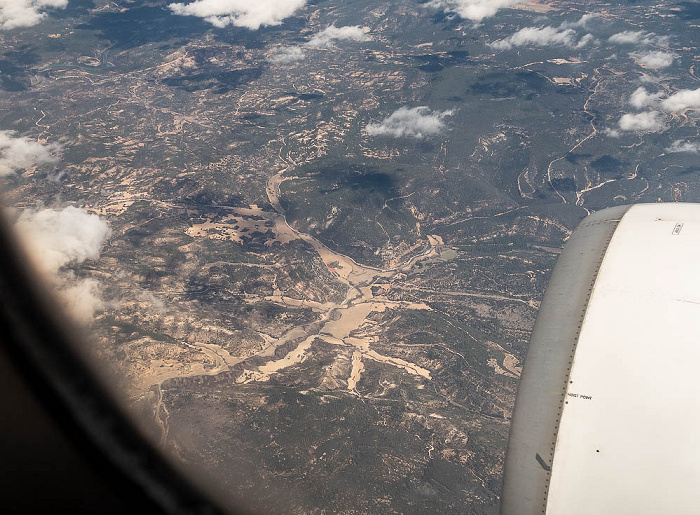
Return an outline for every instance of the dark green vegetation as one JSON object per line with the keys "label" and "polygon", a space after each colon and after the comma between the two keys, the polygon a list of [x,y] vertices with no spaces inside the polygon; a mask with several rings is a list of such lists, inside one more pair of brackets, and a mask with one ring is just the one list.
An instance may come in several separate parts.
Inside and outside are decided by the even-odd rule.
{"label": "dark green vegetation", "polygon": [[[321,162],[295,172],[295,179],[283,182],[281,203],[286,212],[287,220],[300,230],[319,238],[332,248],[362,262],[380,266],[382,262],[376,251],[386,246],[403,244],[413,245],[417,239],[415,218],[402,198],[405,194],[398,186],[409,181],[423,183],[420,169],[409,170],[380,161],[356,164],[351,161]],[[327,221],[320,227],[318,221]]]}
{"label": "dark green vegetation", "polygon": [[[695,2],[553,2],[546,22],[538,12],[505,9],[477,26],[413,0],[312,2],[279,25],[254,31],[238,27],[216,28],[197,18],[172,15],[164,1],[71,1],[69,9],[54,13],[35,28],[4,32],[0,66],[0,128],[64,146],[61,163],[3,179],[8,199],[18,207],[80,205],[99,214],[113,229],[99,260],[75,271],[100,281],[108,305],[93,324],[96,351],[114,364],[137,410],[156,421],[153,431],[175,455],[211,470],[225,491],[263,513],[497,513],[502,464],[518,372],[548,275],[567,236],[588,211],[630,202],[700,201],[698,155],[666,152],[674,140],[698,140],[697,113],[665,118],[666,128],[660,133],[605,135],[629,111],[629,94],[644,83],[649,91],[697,88],[698,10]],[[599,42],[579,49],[562,46],[495,51],[489,44],[527,26],[577,21],[583,12],[611,12],[586,28]],[[405,106],[452,112],[442,133],[424,139],[367,136],[363,128]],[[627,54],[635,48],[607,43],[609,36],[624,29],[667,34],[677,61],[661,74],[640,67]],[[269,54],[279,46],[300,45],[331,24],[368,26],[369,42],[340,41],[331,49],[303,48],[306,58],[290,65],[270,63]],[[375,305],[342,339],[320,333],[326,322],[342,320],[361,301]],[[313,338],[299,360],[264,377],[255,376],[265,365],[293,354],[309,335]],[[358,352],[364,367],[353,389],[349,383]],[[347,255],[363,274],[346,279]],[[429,371],[430,380],[401,366],[401,362]],[[336,255],[324,261],[318,250],[324,246]]]}
{"label": "dark green vegetation", "polygon": [[[498,432],[498,426],[487,424],[477,432],[467,420],[453,423],[423,416],[406,417],[405,403],[417,406],[434,403],[434,393],[417,391],[411,381],[405,382],[405,374],[387,372],[383,367],[368,365],[368,377],[397,382],[389,390],[378,382],[369,381],[359,390],[365,401],[359,403],[356,398],[322,392],[298,393],[309,381],[320,380],[321,372],[333,362],[335,351],[322,345],[314,349],[314,359],[269,385],[231,387],[223,383],[207,385],[164,384],[167,403],[180,414],[170,427],[178,433],[184,451],[214,457],[226,455],[228,460],[218,460],[212,473],[223,478],[228,497],[233,490],[248,499],[247,505],[259,512],[307,512],[311,506],[323,506],[329,511],[344,512],[351,508],[362,513],[384,512],[387,508],[406,513],[417,513],[432,509],[447,513],[462,511],[465,501],[469,502],[473,513],[491,513],[497,508],[493,498],[498,488],[497,480],[485,485],[481,480],[489,465],[477,458],[495,451],[503,442],[491,442],[490,434]],[[463,410],[442,402],[441,412],[456,421]],[[468,454],[468,466],[458,465],[450,457]],[[447,430],[454,435],[446,441],[435,438],[435,433]]]}

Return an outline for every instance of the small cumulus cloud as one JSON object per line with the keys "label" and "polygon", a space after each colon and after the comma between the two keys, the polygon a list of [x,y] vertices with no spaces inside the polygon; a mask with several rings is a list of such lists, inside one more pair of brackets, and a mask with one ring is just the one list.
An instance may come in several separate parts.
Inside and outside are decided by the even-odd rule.
{"label": "small cumulus cloud", "polygon": [[625,132],[657,132],[664,128],[664,122],[661,115],[658,111],[646,111],[648,112],[634,113],[628,113],[623,115],[618,122],[619,130]]}
{"label": "small cumulus cloud", "polygon": [[638,109],[643,109],[656,102],[663,96],[663,92],[650,93],[643,87],[639,87],[634,91],[630,97],[629,102],[632,106]]}
{"label": "small cumulus cloud", "polygon": [[305,59],[306,56],[301,47],[295,46],[290,47],[281,47],[274,49],[268,57],[268,61],[277,64],[286,64],[299,61]]}
{"label": "small cumulus cloud", "polygon": [[584,47],[597,45],[601,42],[590,33],[584,35],[578,42],[575,46],[575,48],[579,49]]}
{"label": "small cumulus cloud", "polygon": [[50,144],[43,144],[30,139],[26,137],[19,137],[15,131],[0,131],[0,176],[6,176],[14,173],[20,170],[29,168],[43,164],[52,164],[58,161],[61,149],[60,145],[56,143]]}
{"label": "small cumulus cloud", "polygon": [[645,67],[657,70],[669,67],[673,64],[675,57],[673,53],[661,51],[647,51],[645,52],[633,52],[629,54],[637,63]]}
{"label": "small cumulus cloud", "polygon": [[644,32],[642,31],[623,31],[613,35],[608,38],[608,42],[612,43],[621,44],[635,44],[639,43],[643,36]]}
{"label": "small cumulus cloud", "polygon": [[685,153],[700,154],[700,141],[689,141],[677,140],[672,143],[670,147],[666,148],[666,151],[670,153]]}
{"label": "small cumulus cloud", "polygon": [[231,25],[256,30],[263,26],[269,26],[280,25],[284,19],[291,16],[306,4],[306,0],[197,0],[190,3],[172,3],[167,6],[172,12],[178,15],[193,16],[201,18],[215,26],[221,28]]}
{"label": "small cumulus cloud", "polygon": [[432,0],[426,4],[426,6],[442,10],[447,13],[452,13],[457,15],[464,19],[470,20],[478,23],[484,19],[493,16],[501,9],[510,7],[524,2],[526,0]]}
{"label": "small cumulus cloud", "polygon": [[571,48],[582,48],[597,41],[595,37],[591,34],[586,34],[582,38],[578,39],[578,32],[574,29],[584,27],[595,16],[587,14],[575,22],[564,22],[558,26],[525,27],[507,38],[493,42],[491,46],[496,49],[503,50],[526,46],[530,47],[563,46]]}
{"label": "small cumulus cloud", "polygon": [[688,109],[700,109],[700,88],[693,90],[680,90],[670,96],[666,97],[664,92],[650,93],[643,87],[639,87],[630,95],[629,104],[638,109],[642,109],[653,106],[657,109],[640,113],[623,115],[619,121],[619,129],[608,129],[604,132],[611,136],[617,137],[623,132],[637,131],[642,132],[658,132],[666,127],[660,111],[675,113],[684,111]]}
{"label": "small cumulus cloud", "polygon": [[496,41],[490,45],[497,50],[506,50],[514,47],[531,46],[547,46],[558,45],[570,47],[574,45],[574,39],[576,36],[576,31],[572,29],[566,29],[562,30],[554,27],[546,26],[548,27],[526,27],[505,39]]}
{"label": "small cumulus cloud", "polygon": [[31,260],[46,279],[55,286],[73,315],[83,322],[89,322],[96,312],[104,307],[101,284],[95,279],[76,278],[72,271],[64,269],[67,265],[79,264],[89,260],[97,260],[104,244],[112,233],[110,227],[96,215],[88,213],[85,209],[69,206],[60,210],[50,209],[29,209],[21,212],[14,225],[16,233],[25,244]]}
{"label": "small cumulus cloud", "polygon": [[47,16],[46,10],[64,8],[68,5],[68,0],[0,0],[0,29],[6,30],[37,25]]}
{"label": "small cumulus cloud", "polygon": [[315,48],[330,48],[334,46],[334,42],[342,40],[365,41],[369,39],[367,33],[369,29],[364,28],[360,26],[348,26],[338,27],[331,25],[314,36],[305,46]]}
{"label": "small cumulus cloud", "polygon": [[682,89],[662,101],[661,105],[666,111],[679,112],[689,109],[700,109],[700,88],[693,90]]}
{"label": "small cumulus cloud", "polygon": [[663,110],[670,112],[681,112],[687,109],[700,109],[700,88],[693,90],[682,89],[667,97],[664,92],[650,93],[643,87],[639,87],[630,95],[629,103],[636,108],[641,109],[653,104],[655,104]]}
{"label": "small cumulus cloud", "polygon": [[365,128],[365,132],[370,136],[410,137],[418,139],[440,134],[447,128],[445,119],[454,114],[454,110],[438,111],[432,111],[426,106],[419,106],[414,108],[402,107],[380,122],[368,124]]}
{"label": "small cumulus cloud", "polygon": [[27,239],[30,248],[37,261],[38,266],[48,273],[56,273],[63,267],[73,263],[78,264],[88,260],[97,260],[102,246],[111,233],[109,226],[96,215],[88,213],[85,209],[68,206],[61,210],[47,209],[35,210],[29,209],[22,212],[15,223],[15,228],[20,236]]}
{"label": "small cumulus cloud", "polygon": [[150,291],[146,290],[141,290],[136,296],[137,300],[142,303],[146,304],[150,309],[156,313],[163,315],[168,313],[168,308],[163,300],[158,297]]}
{"label": "small cumulus cloud", "polygon": [[624,131],[633,131],[654,132],[664,127],[659,111],[649,111],[635,114],[628,113],[622,116],[619,122],[620,129]]}
{"label": "small cumulus cloud", "polygon": [[651,45],[666,46],[670,41],[670,36],[658,36],[652,32],[645,32],[641,30],[639,31],[623,31],[613,35],[608,38],[608,42],[623,45],[639,45],[646,46]]}
{"label": "small cumulus cloud", "polygon": [[84,323],[88,323],[93,320],[96,313],[103,310],[106,305],[103,296],[103,291],[102,284],[97,280],[90,278],[83,279],[75,279],[71,281],[66,281],[65,285],[59,290],[59,294],[64,301],[67,311],[77,320]]}
{"label": "small cumulus cloud", "polygon": [[586,28],[589,22],[592,20],[600,17],[600,15],[596,13],[588,13],[583,15],[579,20],[573,22],[565,21],[559,26],[562,28]]}

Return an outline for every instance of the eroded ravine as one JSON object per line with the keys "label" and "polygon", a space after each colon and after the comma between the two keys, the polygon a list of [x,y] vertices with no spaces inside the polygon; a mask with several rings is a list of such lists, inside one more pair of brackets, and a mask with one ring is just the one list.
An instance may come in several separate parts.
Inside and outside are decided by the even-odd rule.
{"label": "eroded ravine", "polygon": [[[369,347],[376,342],[376,336],[367,334],[364,330],[368,316],[374,312],[382,312],[388,308],[397,309],[430,310],[427,304],[388,300],[385,296],[373,294],[372,285],[380,280],[384,283],[390,283],[397,274],[408,271],[420,260],[438,257],[443,241],[437,237],[428,237],[423,253],[413,256],[391,268],[383,269],[359,264],[351,258],[330,249],[316,238],[295,229],[289,225],[280,201],[280,187],[289,168],[280,171],[269,180],[266,189],[269,202],[276,212],[263,211],[255,205],[245,209],[235,209],[239,214],[262,217],[274,222],[275,237],[280,241],[302,240],[311,245],[333,277],[348,287],[347,294],[341,302],[314,303],[309,305],[322,312],[320,329],[306,333],[306,337],[292,350],[280,359],[272,360],[254,370],[248,368],[237,378],[240,382],[263,381],[269,380],[270,376],[286,368],[304,361],[313,343],[317,339],[333,344],[352,348],[352,368],[347,380],[348,390],[354,391],[364,369],[363,359],[368,359],[404,369],[409,373],[430,379],[429,371],[413,363],[380,354]],[[304,301],[289,299],[279,295],[265,297],[265,299],[283,305],[300,304]],[[264,354],[269,355],[271,350],[292,339],[288,333],[282,339],[271,344]],[[296,336],[299,337],[299,328],[295,328]]]}
{"label": "eroded ravine", "polygon": [[[332,276],[348,288],[345,297],[339,302],[320,302],[285,297],[278,289],[268,296],[248,295],[245,300],[249,303],[270,302],[286,307],[309,307],[320,316],[315,322],[295,326],[276,339],[265,334],[259,334],[266,343],[259,351],[245,356],[233,356],[219,345],[193,342],[185,345],[198,349],[213,366],[205,367],[199,363],[193,366],[160,368],[155,374],[146,373],[141,378],[141,391],[161,388],[161,384],[168,379],[218,374],[229,370],[236,365],[259,361],[250,358],[268,358],[264,363],[256,366],[248,365],[236,378],[237,383],[264,382],[284,370],[306,360],[317,340],[339,347],[339,352],[351,352],[351,367],[346,382],[348,391],[355,394],[365,368],[365,359],[401,369],[424,380],[431,380],[431,371],[405,360],[381,354],[371,347],[380,340],[369,316],[376,312],[383,312],[387,309],[430,310],[428,304],[391,300],[382,294],[398,275],[409,272],[421,260],[440,258],[443,246],[441,238],[432,235],[427,237],[420,251],[393,261],[390,268],[383,269],[359,264],[348,256],[332,250],[311,235],[299,231],[289,225],[280,201],[280,188],[287,172],[297,165],[292,163],[269,179],[266,188],[268,200],[274,211],[267,211],[258,206],[220,208],[230,212],[229,216],[192,225],[188,231],[191,236],[204,238],[215,237],[241,243],[244,235],[263,226],[275,233],[272,241],[284,244],[300,239],[312,247]],[[157,401],[155,415],[165,437],[167,433],[167,418],[163,418],[162,400]],[[277,350],[291,342],[299,342],[282,357],[278,356]],[[177,207],[174,203],[161,203]]]}

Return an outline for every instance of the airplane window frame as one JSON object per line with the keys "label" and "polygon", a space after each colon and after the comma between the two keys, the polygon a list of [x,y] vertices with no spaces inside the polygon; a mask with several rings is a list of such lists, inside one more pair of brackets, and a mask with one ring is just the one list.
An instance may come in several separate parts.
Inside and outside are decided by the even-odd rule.
{"label": "airplane window frame", "polygon": [[[238,507],[222,507],[186,474],[177,469],[148,439],[126,413],[105,382],[98,378],[94,366],[78,348],[85,343],[81,334],[68,322],[70,318],[53,298],[49,286],[43,284],[40,275],[33,271],[22,247],[4,215],[0,215],[0,334],[2,338],[2,356],[17,373],[55,425],[54,430],[62,433],[96,471],[107,488],[113,490],[126,504],[170,514],[210,514],[238,512]],[[43,498],[40,491],[36,496],[36,508],[51,510],[51,500]],[[15,419],[23,414],[14,413]]]}

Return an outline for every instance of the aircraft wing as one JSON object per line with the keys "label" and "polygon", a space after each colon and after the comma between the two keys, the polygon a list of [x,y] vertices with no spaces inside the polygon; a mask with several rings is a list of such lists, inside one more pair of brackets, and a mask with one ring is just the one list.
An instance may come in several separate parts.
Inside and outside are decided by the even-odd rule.
{"label": "aircraft wing", "polygon": [[501,514],[619,514],[698,513],[700,509],[700,204],[640,204],[607,209],[589,216],[574,231],[558,261],[543,300],[532,335],[514,411],[505,465]]}

